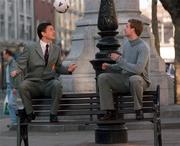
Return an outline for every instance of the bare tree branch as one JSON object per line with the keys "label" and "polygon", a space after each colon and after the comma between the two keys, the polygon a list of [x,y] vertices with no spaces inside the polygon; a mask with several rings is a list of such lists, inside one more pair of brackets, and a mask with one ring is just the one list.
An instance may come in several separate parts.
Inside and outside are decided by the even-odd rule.
{"label": "bare tree branch", "polygon": [[165,9],[168,11],[171,16],[173,21],[178,17],[179,17],[180,13],[180,1],[178,0],[172,0],[174,1],[170,0],[160,0],[160,1]]}
{"label": "bare tree branch", "polygon": [[152,0],[152,31],[154,35],[155,41],[155,46],[158,54],[160,55],[160,44],[159,37],[158,26],[157,11],[157,0]]}
{"label": "bare tree branch", "polygon": [[180,1],[178,0],[160,0],[164,8],[168,11],[171,16],[172,20],[173,23],[175,28],[174,42],[175,46],[174,44],[175,50],[175,75],[176,97],[176,103],[180,104],[180,74],[179,76],[180,72]]}

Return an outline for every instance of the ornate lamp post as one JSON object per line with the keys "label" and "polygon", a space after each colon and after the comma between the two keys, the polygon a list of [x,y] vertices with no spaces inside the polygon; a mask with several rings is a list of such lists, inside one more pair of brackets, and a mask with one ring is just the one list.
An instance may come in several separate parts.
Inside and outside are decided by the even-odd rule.
{"label": "ornate lamp post", "polygon": [[109,53],[117,50],[120,46],[120,45],[115,37],[118,33],[116,30],[117,30],[118,26],[118,21],[117,21],[115,9],[114,2],[113,0],[101,0],[100,8],[99,12],[98,23],[98,29],[101,31],[98,33],[101,37],[100,41],[98,42],[96,46],[99,48],[100,52],[96,53],[95,60],[92,60],[91,62],[96,72],[96,76],[102,73],[101,66],[102,63],[104,62],[113,63],[113,61],[109,59],[108,54],[109,56]]}
{"label": "ornate lamp post", "polygon": [[[106,62],[109,63],[113,63],[113,62],[108,56],[111,52],[115,52],[121,46],[115,36],[119,33],[116,31],[118,28],[118,23],[115,10],[114,1],[115,0],[101,0],[98,21],[98,27],[100,31],[98,34],[102,37],[101,38],[97,44],[98,49],[99,47],[100,52],[96,53],[95,58],[95,60],[91,60],[92,65],[96,72],[96,77],[101,73],[103,72],[101,68],[102,63]],[[102,122],[98,123],[97,128],[95,131],[95,142],[101,144],[124,143],[128,142],[127,141],[127,130],[123,123],[121,122],[105,122],[100,123]]]}

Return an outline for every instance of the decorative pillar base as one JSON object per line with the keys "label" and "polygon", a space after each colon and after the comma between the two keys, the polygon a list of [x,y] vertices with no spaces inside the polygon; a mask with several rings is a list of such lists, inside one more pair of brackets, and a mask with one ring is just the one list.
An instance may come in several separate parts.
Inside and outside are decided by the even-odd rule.
{"label": "decorative pillar base", "polygon": [[95,130],[95,143],[98,144],[111,144],[122,143],[126,143],[128,142],[127,127],[124,126],[124,124],[98,124],[98,126]]}

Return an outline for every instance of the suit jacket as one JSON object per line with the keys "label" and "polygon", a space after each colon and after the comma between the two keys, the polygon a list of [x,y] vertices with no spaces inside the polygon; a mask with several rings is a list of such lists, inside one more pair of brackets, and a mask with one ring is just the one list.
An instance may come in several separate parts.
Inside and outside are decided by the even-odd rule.
{"label": "suit jacket", "polygon": [[61,52],[60,48],[52,44],[50,46],[49,51],[49,55],[48,62],[47,66],[45,66],[45,62],[43,54],[42,49],[39,42],[36,43],[28,45],[25,45],[25,46],[22,53],[18,58],[17,60],[18,66],[18,73],[23,71],[25,74],[24,78],[30,80],[38,81],[41,80],[45,80],[54,79],[58,77],[59,77],[60,74],[68,74],[68,72],[67,67],[66,67],[62,65],[61,56]]}

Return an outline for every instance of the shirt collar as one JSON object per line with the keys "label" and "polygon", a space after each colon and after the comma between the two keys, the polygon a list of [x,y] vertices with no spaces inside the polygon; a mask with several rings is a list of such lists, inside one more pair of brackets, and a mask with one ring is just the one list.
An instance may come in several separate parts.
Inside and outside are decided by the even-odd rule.
{"label": "shirt collar", "polygon": [[142,41],[140,40],[142,39],[138,38],[134,40],[129,40],[130,44],[132,45],[130,46],[134,46],[140,43]]}
{"label": "shirt collar", "polygon": [[49,44],[45,42],[41,40],[40,39],[40,44],[42,48],[46,48],[46,45],[48,44],[50,47],[50,44]]}

